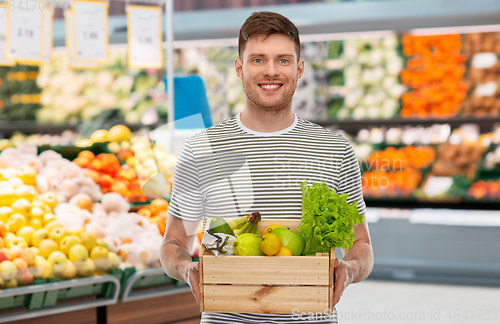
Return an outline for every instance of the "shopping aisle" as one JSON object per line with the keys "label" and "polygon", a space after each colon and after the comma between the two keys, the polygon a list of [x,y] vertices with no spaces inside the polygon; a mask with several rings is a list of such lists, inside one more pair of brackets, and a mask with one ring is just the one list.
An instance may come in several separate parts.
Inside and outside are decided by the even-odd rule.
{"label": "shopping aisle", "polygon": [[458,286],[431,284],[403,283],[384,281],[367,280],[363,282],[349,286],[337,307],[340,324],[351,324],[364,323],[376,324],[399,323],[443,323],[447,324],[458,323],[491,324],[500,322],[500,288],[465,286]]}

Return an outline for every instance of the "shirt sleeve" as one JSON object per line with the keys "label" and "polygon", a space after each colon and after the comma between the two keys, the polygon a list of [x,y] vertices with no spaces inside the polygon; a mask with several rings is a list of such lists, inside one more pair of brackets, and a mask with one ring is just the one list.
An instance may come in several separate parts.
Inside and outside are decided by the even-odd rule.
{"label": "shirt sleeve", "polygon": [[199,221],[204,217],[203,198],[200,189],[200,182],[199,171],[196,162],[189,140],[187,140],[180,154],[175,167],[173,176],[172,193],[171,200],[168,211],[170,215],[180,218],[187,221]]}
{"label": "shirt sleeve", "polygon": [[340,169],[338,191],[337,189],[337,194],[346,193],[349,195],[346,201],[349,204],[357,200],[357,207],[360,214],[364,215],[366,212],[366,206],[363,198],[361,177],[359,165],[353,149],[350,143],[345,138],[346,147]]}

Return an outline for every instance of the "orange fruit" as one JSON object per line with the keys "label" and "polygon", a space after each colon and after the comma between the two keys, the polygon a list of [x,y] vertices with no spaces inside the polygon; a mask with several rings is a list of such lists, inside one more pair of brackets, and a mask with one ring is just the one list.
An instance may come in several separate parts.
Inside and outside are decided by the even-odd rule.
{"label": "orange fruit", "polygon": [[145,208],[142,208],[138,210],[137,213],[138,214],[144,217],[148,217],[147,218],[151,217],[151,211],[149,209]]}
{"label": "orange fruit", "polygon": [[96,183],[100,182],[99,181],[99,173],[97,171],[93,170],[86,170],[84,174],[87,177],[91,178]]}
{"label": "orange fruit", "polygon": [[72,161],[81,167],[82,168],[86,168],[89,164],[90,162],[91,161],[86,158],[82,157],[78,157]]}
{"label": "orange fruit", "polygon": [[124,197],[127,197],[128,195],[128,189],[124,182],[120,181],[117,181],[112,184],[110,189],[111,191],[119,194]]}
{"label": "orange fruit", "polygon": [[160,211],[164,211],[168,210],[168,206],[169,206],[168,202],[166,200],[159,198],[155,198],[151,203],[149,209],[150,207],[151,212],[153,215],[157,215]]}
{"label": "orange fruit", "polygon": [[95,157],[94,153],[88,150],[84,150],[80,152],[77,157],[79,158],[82,157],[88,159],[90,161],[92,161]]}
{"label": "orange fruit", "polygon": [[270,233],[264,235],[260,243],[260,248],[263,253],[269,256],[275,255],[276,254],[280,251],[281,247],[281,242],[279,238],[276,234]]}
{"label": "orange fruit", "polygon": [[131,132],[129,128],[123,125],[117,125],[112,127],[109,131],[107,135],[107,139],[110,141],[115,142],[129,141],[131,138]]}
{"label": "orange fruit", "polygon": [[285,247],[281,247],[280,251],[276,254],[274,255],[277,256],[291,256],[293,255],[291,251],[290,249],[289,251],[289,249]]}
{"label": "orange fruit", "polygon": [[76,205],[77,206],[81,209],[84,209],[89,211],[92,212],[93,208],[93,202],[91,199],[84,197],[81,198],[77,200]]}

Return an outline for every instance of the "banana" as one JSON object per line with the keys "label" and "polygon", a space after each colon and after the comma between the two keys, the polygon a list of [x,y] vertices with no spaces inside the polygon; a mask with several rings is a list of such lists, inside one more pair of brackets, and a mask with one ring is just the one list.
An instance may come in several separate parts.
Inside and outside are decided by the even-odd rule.
{"label": "banana", "polygon": [[257,228],[257,223],[261,220],[261,216],[259,212],[253,212],[252,214],[247,217],[247,221],[246,222],[241,228],[233,230],[234,234],[236,235],[240,235],[246,233],[253,233],[254,231],[258,231]]}
{"label": "banana", "polygon": [[228,225],[230,226],[233,231],[242,227],[247,222],[248,218],[248,217],[246,214],[245,216],[235,219],[228,221]]}

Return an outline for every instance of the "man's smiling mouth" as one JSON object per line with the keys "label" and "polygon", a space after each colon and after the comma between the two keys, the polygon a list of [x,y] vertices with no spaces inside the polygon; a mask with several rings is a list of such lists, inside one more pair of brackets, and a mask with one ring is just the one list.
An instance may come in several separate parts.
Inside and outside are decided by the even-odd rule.
{"label": "man's smiling mouth", "polygon": [[281,87],[283,86],[283,84],[273,83],[269,84],[259,84],[259,87],[263,88],[265,90],[276,90]]}

